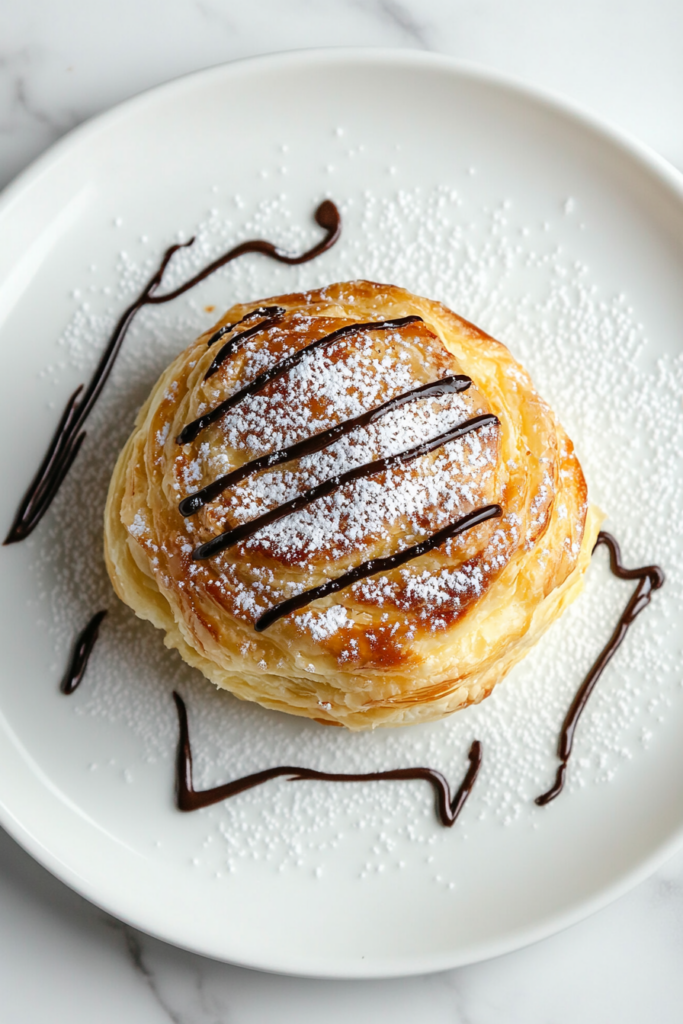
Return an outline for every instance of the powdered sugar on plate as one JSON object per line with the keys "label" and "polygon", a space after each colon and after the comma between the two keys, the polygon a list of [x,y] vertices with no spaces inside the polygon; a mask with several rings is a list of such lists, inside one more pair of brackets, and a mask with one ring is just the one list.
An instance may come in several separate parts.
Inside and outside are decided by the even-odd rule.
{"label": "powdered sugar on plate", "polygon": [[[30,541],[37,592],[48,596],[57,667],[65,659],[76,629],[100,606],[111,609],[82,688],[71,700],[85,730],[94,718],[125,729],[135,738],[138,766],[163,761],[171,778],[177,731],[169,692],[176,686],[187,699],[199,787],[276,764],[293,763],[328,771],[356,772],[423,764],[439,769],[458,787],[472,738],[482,740],[485,762],[458,829],[474,829],[479,818],[517,827],[542,827],[546,812],[532,803],[553,778],[558,731],[572,695],[607,638],[631,590],[608,575],[604,551],[595,556],[584,594],[486,702],[435,725],[357,735],[265,711],[220,693],[164,646],[156,629],[139,621],[113,597],[102,560],[102,512],[112,465],[156,376],[177,352],[233,303],[359,277],[396,284],[445,303],[507,344],[524,364],[576,443],[592,499],[606,511],[628,566],[656,561],[664,567],[668,582],[633,629],[597,688],[579,728],[564,799],[612,779],[624,762],[643,756],[672,702],[681,700],[681,644],[675,633],[683,611],[681,522],[677,512],[683,502],[683,355],[649,365],[647,336],[624,295],[606,293],[590,274],[579,251],[568,252],[553,242],[553,227],[562,217],[578,216],[579,203],[561,198],[538,229],[519,222],[509,201],[476,208],[450,187],[352,195],[339,203],[345,219],[342,241],[320,261],[288,269],[253,256],[230,265],[189,299],[143,311],[130,331],[118,364],[90,423],[84,446],[49,516]],[[435,820],[430,796],[418,784],[332,785],[272,783],[202,812],[213,844],[197,858],[213,870],[235,870],[248,861],[265,860],[276,868],[324,866],[327,844],[339,846],[367,835],[362,863],[352,858],[348,869],[369,878],[384,865],[399,867],[397,848],[422,852],[454,840]],[[247,210],[239,205],[213,210],[197,228],[195,246],[178,254],[168,273],[169,289],[235,242],[247,237],[269,237],[295,251],[309,246],[318,229],[295,223],[286,194]],[[89,372],[120,310],[139,289],[157,259],[120,254],[116,281],[78,286],[84,297],[44,374],[58,382],[64,364]],[[343,615],[332,609],[303,623],[323,636],[343,627]],[[207,296],[218,307],[213,316],[205,310]],[[283,420],[282,443],[291,437]]]}

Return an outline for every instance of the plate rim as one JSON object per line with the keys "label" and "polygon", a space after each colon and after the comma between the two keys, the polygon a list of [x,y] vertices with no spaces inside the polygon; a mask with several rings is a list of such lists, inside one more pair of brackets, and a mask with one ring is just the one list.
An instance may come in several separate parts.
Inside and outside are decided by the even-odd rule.
{"label": "plate rim", "polygon": [[[353,63],[379,67],[400,67],[406,70],[428,68],[473,81],[492,85],[552,114],[559,114],[622,153],[641,168],[683,208],[683,173],[649,146],[582,105],[522,79],[470,61],[441,54],[408,49],[365,47],[323,47],[281,51],[224,62],[179,76],[141,92],[92,117],[66,133],[10,181],[0,193],[0,223],[26,192],[78,146],[87,145],[102,131],[153,104],[163,95],[167,99],[199,82],[223,81],[228,89],[231,81],[246,73],[273,72]],[[469,948],[467,955],[442,952],[421,957],[396,957],[391,965],[355,960],[320,970],[299,968],[284,957],[265,956],[260,962],[226,959],[220,952],[196,942],[189,944],[161,932],[115,906],[115,897],[106,898],[48,848],[7,808],[0,794],[0,824],[18,844],[55,877],[96,906],[134,928],[190,952],[248,968],[317,979],[380,979],[430,973],[472,964],[509,953],[547,938],[595,914],[649,877],[683,846],[683,819],[678,828],[635,867],[627,870],[597,893],[566,910],[554,913],[536,924],[512,931],[497,940],[485,940]]]}

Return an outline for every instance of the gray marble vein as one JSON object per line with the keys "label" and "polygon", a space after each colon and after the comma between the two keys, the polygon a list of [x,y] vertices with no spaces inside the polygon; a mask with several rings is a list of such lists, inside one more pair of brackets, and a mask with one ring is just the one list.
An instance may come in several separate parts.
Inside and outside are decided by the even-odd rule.
{"label": "gray marble vein", "polygon": [[154,972],[147,966],[143,950],[143,944],[140,935],[128,925],[121,925],[121,930],[125,940],[126,949],[134,970],[140,974],[159,1006],[173,1024],[183,1024],[183,1019],[165,1000],[160,992]]}
{"label": "gray marble vein", "polygon": [[432,49],[428,36],[427,28],[422,21],[420,5],[408,4],[395,0],[373,0],[369,3],[364,0],[355,0],[355,6],[366,13],[372,12],[379,20],[388,26],[392,26],[402,34],[407,42],[420,49]]}

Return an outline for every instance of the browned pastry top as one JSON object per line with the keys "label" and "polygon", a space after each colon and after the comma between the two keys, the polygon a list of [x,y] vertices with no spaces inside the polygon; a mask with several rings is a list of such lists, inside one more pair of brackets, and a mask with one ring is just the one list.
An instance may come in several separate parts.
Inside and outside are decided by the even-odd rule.
{"label": "browned pastry top", "polygon": [[[586,486],[570,442],[522,368],[498,342],[442,306],[393,287],[358,281],[234,307],[219,324],[184,351],[160,379],[116,468],[107,516],[107,560],[116,589],[139,613],[166,629],[171,644],[216,682],[264,704],[356,727],[434,717],[486,695],[497,680],[496,654],[504,672],[543,623],[531,621],[553,591],[545,615],[561,611],[560,590],[578,566],[586,513]],[[280,618],[260,634],[253,629],[261,614],[286,599],[335,579],[363,563],[407,549],[480,508],[499,504],[501,513],[397,568],[377,573]],[[427,384],[468,376],[469,387],[436,396],[417,394],[375,420],[340,434],[321,450],[258,468],[185,516],[178,505],[243,465],[299,444]],[[335,478],[379,461],[378,465],[207,558],[200,547]],[[289,367],[221,413],[226,401],[286,359]],[[189,426],[214,411],[207,425]],[[432,704],[432,713],[407,713]],[[472,421],[460,437],[448,435]],[[314,343],[348,327],[323,345]]]}

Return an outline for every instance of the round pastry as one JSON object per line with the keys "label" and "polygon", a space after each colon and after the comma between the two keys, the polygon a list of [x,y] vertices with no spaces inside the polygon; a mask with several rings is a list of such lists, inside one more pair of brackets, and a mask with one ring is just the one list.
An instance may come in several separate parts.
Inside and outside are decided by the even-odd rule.
{"label": "round pastry", "polygon": [[429,721],[483,699],[579,592],[599,527],[600,514],[587,505],[586,484],[571,442],[521,366],[504,346],[442,305],[393,286],[357,281],[234,307],[165,370],[141,412],[113,473],[105,516],[105,550],[108,569],[117,594],[139,615],[165,631],[166,643],[217,685],[266,707],[356,729]]}

